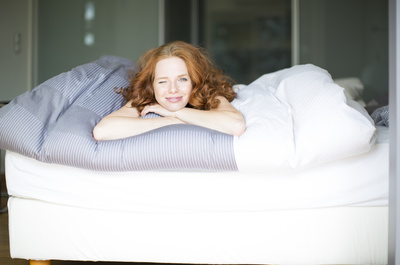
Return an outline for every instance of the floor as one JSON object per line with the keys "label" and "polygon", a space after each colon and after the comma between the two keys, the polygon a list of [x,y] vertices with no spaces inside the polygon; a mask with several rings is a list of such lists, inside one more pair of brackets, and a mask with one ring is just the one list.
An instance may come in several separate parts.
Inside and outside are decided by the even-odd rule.
{"label": "floor", "polygon": [[[20,259],[12,259],[10,256],[9,244],[8,229],[8,212],[0,213],[0,265],[29,265],[29,261]],[[123,262],[125,263],[115,262],[90,262],[68,261],[53,261],[51,265],[145,265],[141,263],[129,263]],[[6,191],[5,185],[4,176],[0,176],[1,180],[1,192],[4,194]],[[3,207],[6,207],[7,201],[7,197],[1,197],[0,205],[0,209],[3,209]],[[146,263],[146,265],[155,265],[157,264],[152,264]]]}

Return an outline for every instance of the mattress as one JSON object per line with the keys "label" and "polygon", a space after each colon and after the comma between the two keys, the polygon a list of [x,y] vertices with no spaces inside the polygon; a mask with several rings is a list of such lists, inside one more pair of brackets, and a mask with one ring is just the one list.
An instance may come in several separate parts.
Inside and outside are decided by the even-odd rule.
{"label": "mattress", "polygon": [[238,212],[257,212],[275,210],[289,210],[347,206],[388,206],[389,146],[388,127],[377,127],[378,138],[375,147],[368,153],[339,160],[303,170],[295,170],[288,172],[216,172],[188,171],[103,172],[46,163],[9,151],[6,155],[6,171],[8,193],[15,197],[33,199],[56,204],[94,209],[124,211],[144,213],[185,213]]}

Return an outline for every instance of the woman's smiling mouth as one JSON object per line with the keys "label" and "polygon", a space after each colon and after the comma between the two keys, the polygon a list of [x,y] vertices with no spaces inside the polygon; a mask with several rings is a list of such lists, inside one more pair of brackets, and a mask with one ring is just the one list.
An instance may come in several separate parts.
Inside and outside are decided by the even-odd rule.
{"label": "woman's smiling mouth", "polygon": [[178,102],[182,99],[182,95],[181,97],[167,97],[166,100],[173,103]]}

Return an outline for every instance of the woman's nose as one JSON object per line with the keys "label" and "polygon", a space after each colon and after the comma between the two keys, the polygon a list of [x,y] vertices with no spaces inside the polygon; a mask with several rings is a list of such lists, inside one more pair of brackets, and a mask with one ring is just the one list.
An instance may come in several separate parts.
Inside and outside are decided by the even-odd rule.
{"label": "woman's nose", "polygon": [[175,93],[178,92],[179,89],[178,88],[177,84],[174,82],[172,82],[169,88],[169,92],[171,93]]}

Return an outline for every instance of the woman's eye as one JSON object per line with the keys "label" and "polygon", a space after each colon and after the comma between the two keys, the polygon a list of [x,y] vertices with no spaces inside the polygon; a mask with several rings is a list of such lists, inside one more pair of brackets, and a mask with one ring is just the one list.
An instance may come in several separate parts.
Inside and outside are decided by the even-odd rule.
{"label": "woman's eye", "polygon": [[179,81],[184,82],[189,80],[186,78],[180,78]]}
{"label": "woman's eye", "polygon": [[160,81],[157,83],[161,84],[165,84],[167,82],[165,81]]}

